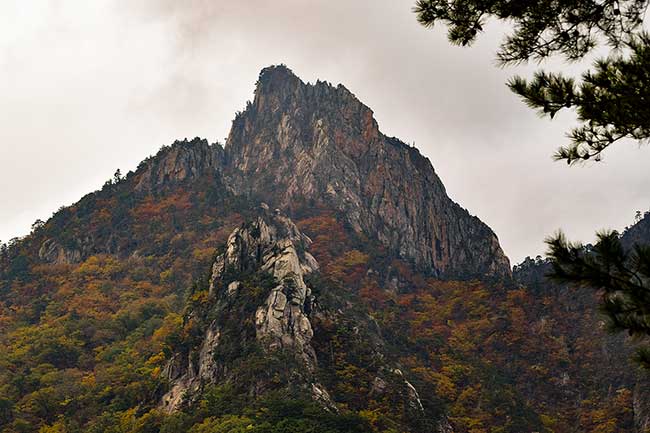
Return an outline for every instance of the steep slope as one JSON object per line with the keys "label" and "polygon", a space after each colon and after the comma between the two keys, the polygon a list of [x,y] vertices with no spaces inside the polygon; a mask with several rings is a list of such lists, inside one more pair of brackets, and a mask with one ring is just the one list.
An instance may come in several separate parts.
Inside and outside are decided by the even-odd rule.
{"label": "steep slope", "polygon": [[285,66],[275,66],[262,71],[256,88],[254,101],[235,120],[226,144],[226,156],[230,169],[228,173],[234,191],[255,194],[270,201],[272,205],[293,210],[308,202],[323,202],[341,212],[353,230],[376,238],[400,256],[412,260],[423,269],[444,277],[462,277],[488,275],[505,276],[510,274],[509,263],[498,243],[496,236],[485,224],[449,199],[430,162],[417,151],[394,138],[389,138],[380,133],[372,112],[341,85],[334,87],[321,81],[313,85],[305,84]]}
{"label": "steep slope", "polygon": [[650,242],[650,210],[644,213],[643,217],[630,227],[625,230],[621,238],[624,247],[631,248],[636,244],[646,244]]}
{"label": "steep slope", "polygon": [[[609,425],[617,431],[645,431],[634,429],[634,421],[641,416],[641,407],[634,408],[634,401],[640,396],[637,384],[642,374],[632,360],[633,343],[620,334],[612,335],[606,331],[605,322],[598,310],[598,296],[589,289],[581,289],[549,280],[547,276],[551,270],[551,264],[545,259],[528,259],[514,268],[514,279],[527,288],[533,296],[540,300],[532,307],[535,319],[531,326],[555,335],[559,342],[558,349],[562,362],[556,364],[557,370],[551,370],[549,377],[557,386],[541,385],[531,398],[543,407],[565,407],[567,415],[573,413],[574,420],[567,419],[563,422],[569,425],[574,421],[577,431],[597,431]],[[551,365],[545,362],[544,367],[548,369]]]}
{"label": "steep slope", "polygon": [[[141,163],[137,170],[63,209],[28,236],[0,249],[0,429],[4,432],[107,432],[111,433],[237,431],[260,433],[295,431],[400,433],[553,432],[633,432],[648,421],[643,402],[648,389],[627,363],[625,340],[604,335],[594,314],[594,300],[542,280],[543,267],[517,268],[515,282],[493,232],[450,200],[430,163],[413,148],[380,133],[370,111],[342,86],[304,83],[283,66],[262,70],[253,102],[236,119],[225,147],[199,139],[177,141]],[[259,209],[263,200],[271,209]]]}
{"label": "steep slope", "polygon": [[[301,232],[292,221],[278,211],[270,212],[267,205],[262,204],[256,217],[233,231],[222,252],[214,261],[207,287],[200,287],[191,294],[193,301],[185,314],[185,324],[198,330],[198,338],[184,340],[163,371],[170,382],[169,390],[162,398],[162,407],[169,413],[182,409],[190,410],[207,387],[226,384],[238,390],[241,394],[258,397],[272,391],[284,390],[289,395],[313,399],[331,411],[338,412],[342,402],[336,392],[339,386],[346,383],[344,378],[326,379],[337,375],[325,360],[340,352],[343,335],[331,335],[327,328],[341,328],[347,322],[353,325],[355,345],[344,348],[346,353],[364,361],[356,367],[367,369],[372,375],[371,397],[378,401],[390,399],[395,420],[401,420],[402,428],[444,432],[448,425],[438,409],[423,406],[418,393],[391,358],[376,325],[368,314],[352,307],[355,298],[348,290],[329,285],[325,287],[318,279],[318,264],[308,251],[311,240]],[[318,335],[318,350],[313,344],[314,335]],[[331,388],[331,392],[321,382],[326,380]]]}
{"label": "steep slope", "polygon": [[[261,71],[253,102],[236,117],[224,149],[218,144],[210,145],[204,140],[179,142],[142,164],[121,189],[140,195],[157,192],[179,183],[192,183],[211,179],[214,189],[251,202],[265,201],[295,216],[315,205],[337,210],[355,232],[377,240],[394,254],[413,262],[423,271],[445,278],[506,277],[510,276],[510,265],[491,229],[451,200],[429,161],[414,148],[381,134],[371,111],[342,86],[334,87],[326,83],[305,84],[285,66],[275,66]],[[113,253],[118,247],[113,239],[85,234],[73,240],[64,241],[53,238],[42,245],[41,258],[47,261],[65,262],[78,261],[92,253],[103,252]],[[123,245],[127,253],[137,245]],[[73,248],[63,249],[66,242]]]}
{"label": "steep slope", "polygon": [[[599,295],[590,290],[577,288],[550,280],[547,276],[551,273],[552,267],[549,261],[539,257],[535,260],[528,258],[514,268],[513,276],[517,282],[527,287],[537,297],[544,300],[538,308],[538,317],[548,326],[565,326],[563,335],[567,349],[582,358],[581,370],[567,375],[568,382],[573,384],[556,397],[558,402],[563,400],[570,404],[577,404],[576,399],[585,399],[585,395],[592,395],[589,401],[595,409],[598,405],[593,403],[599,400],[604,401],[611,400],[612,389],[616,389],[619,395],[627,392],[630,406],[626,414],[618,413],[619,422],[627,417],[627,424],[619,425],[619,430],[625,428],[643,433],[650,429],[650,404],[648,398],[650,387],[650,377],[646,371],[642,371],[632,360],[635,342],[623,334],[609,334],[606,330],[606,317],[598,312]],[[620,239],[625,248],[630,249],[636,244],[650,244],[650,212],[631,227],[625,230]],[[588,375],[597,387],[575,379],[583,374],[585,368],[592,370]],[[594,426],[587,425],[580,426],[584,430]],[[571,326],[562,325],[562,322],[572,322]],[[610,408],[617,403],[610,401]],[[588,346],[585,341],[592,342]]]}

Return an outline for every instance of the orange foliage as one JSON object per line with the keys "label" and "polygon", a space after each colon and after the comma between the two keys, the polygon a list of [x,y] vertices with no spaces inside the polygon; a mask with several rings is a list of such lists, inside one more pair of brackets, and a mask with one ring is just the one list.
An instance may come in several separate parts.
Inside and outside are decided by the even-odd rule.
{"label": "orange foliage", "polygon": [[349,239],[342,224],[336,218],[334,212],[323,212],[319,215],[314,217],[304,219],[297,221],[297,225],[301,231],[306,234],[312,239],[313,243],[309,248],[310,252],[314,256],[321,266],[326,266],[346,250]]}
{"label": "orange foliage", "polygon": [[189,194],[187,192],[180,190],[173,194],[163,198],[149,196],[144,199],[142,203],[137,206],[132,212],[135,219],[140,222],[148,222],[164,218],[172,211],[186,211],[192,207]]}

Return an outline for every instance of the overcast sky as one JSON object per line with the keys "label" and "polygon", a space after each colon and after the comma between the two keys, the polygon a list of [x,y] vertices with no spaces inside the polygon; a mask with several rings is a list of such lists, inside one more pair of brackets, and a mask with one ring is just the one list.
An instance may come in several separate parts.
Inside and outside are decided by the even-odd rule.
{"label": "overcast sky", "polygon": [[500,69],[495,66],[495,52],[504,29],[493,24],[471,49],[449,46],[443,29],[429,30],[420,27],[411,12],[412,0],[212,0],[0,0],[0,240],[27,234],[31,223],[101,187],[119,166],[124,173],[174,139],[198,136],[223,143],[235,113],[251,98],[260,68],[284,62],[305,81],[325,80],[335,84],[342,83],[374,111],[382,132],[416,145],[432,162],[450,196],[493,228],[512,262],[544,252],[543,238],[562,227],[575,240],[591,241],[595,229],[623,227],[632,222],[635,211],[649,209],[650,149],[633,144],[618,144],[608,151],[604,162],[571,168],[550,158],[574,120],[570,112],[553,121],[539,118],[510,93],[503,83],[515,73],[529,74],[534,67]]}

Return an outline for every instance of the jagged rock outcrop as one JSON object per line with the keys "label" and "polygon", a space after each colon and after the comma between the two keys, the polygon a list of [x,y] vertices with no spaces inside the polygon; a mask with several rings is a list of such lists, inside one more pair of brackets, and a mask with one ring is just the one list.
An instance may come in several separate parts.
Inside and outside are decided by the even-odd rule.
{"label": "jagged rock outcrop", "polygon": [[81,258],[81,252],[76,249],[65,248],[58,242],[54,239],[46,239],[41,245],[38,254],[40,259],[46,262],[54,264],[70,264],[79,262]]}
{"label": "jagged rock outcrop", "polygon": [[[314,352],[309,343],[313,335],[313,331],[307,315],[311,308],[312,299],[311,290],[305,283],[303,276],[318,269],[317,261],[305,250],[311,241],[308,237],[301,233],[292,221],[277,210],[271,215],[258,216],[256,220],[244,227],[236,229],[229,237],[225,253],[219,256],[213,265],[210,292],[210,296],[216,296],[215,286],[219,281],[224,282],[227,273],[245,273],[257,270],[270,274],[278,283],[271,291],[262,305],[257,308],[255,318],[257,339],[269,349],[292,347],[301,354],[308,368],[312,368],[315,360]],[[236,296],[241,284],[238,280],[227,284],[227,296]],[[268,205],[262,204],[262,212],[268,214]]]}
{"label": "jagged rock outcrop", "polygon": [[[138,193],[155,192],[169,183],[189,181],[211,176],[222,189],[233,196],[261,200],[292,213],[318,203],[337,210],[353,230],[385,245],[392,253],[412,261],[422,270],[446,278],[491,276],[510,277],[510,266],[493,230],[450,199],[430,162],[415,149],[394,138],[387,137],[380,132],[372,111],[342,85],[335,87],[327,83],[305,84],[284,65],[264,69],[260,75],[253,102],[235,118],[225,147],[199,139],[180,141],[162,149],[156,157],[147,159],[127,181],[133,183],[133,190]],[[94,252],[103,250],[96,246]]]}
{"label": "jagged rock outcrop", "polygon": [[[212,267],[209,287],[210,313],[192,311],[190,315],[215,316],[205,331],[203,339],[197,351],[190,351],[186,363],[179,354],[171,360],[165,372],[173,385],[163,399],[163,406],[170,411],[175,410],[182,401],[183,396],[195,394],[206,383],[215,383],[228,380],[228,366],[218,359],[217,350],[224,342],[220,316],[234,304],[244,305],[259,302],[254,308],[253,317],[256,341],[267,351],[286,350],[302,363],[308,377],[316,366],[316,354],[310,343],[314,333],[309,318],[314,300],[310,288],[304,281],[305,275],[319,269],[316,261],[306,250],[311,240],[301,233],[292,221],[278,211],[270,212],[267,205],[262,205],[259,216],[252,221],[234,230],[228,239],[224,252],[217,257]],[[265,275],[272,282],[261,299],[257,300],[249,292],[256,289],[241,279],[254,273]],[[328,392],[313,379],[308,385],[316,397],[332,407]]]}
{"label": "jagged rock outcrop", "polygon": [[[280,368],[285,374],[285,383],[277,383],[277,372],[261,369],[248,373],[246,395],[256,395],[268,388],[269,376],[276,385],[308,396],[330,410],[337,411],[336,399],[318,379],[322,376],[317,353],[328,358],[333,356],[332,340],[323,347],[313,346],[314,333],[319,331],[315,324],[351,323],[354,338],[360,339],[370,352],[376,367],[376,374],[368,395],[376,399],[402,400],[405,409],[421,417],[425,412],[419,393],[403,372],[383,353],[384,347],[377,325],[369,315],[357,312],[347,299],[332,304],[333,293],[327,294],[331,301],[319,302],[306,278],[320,270],[318,264],[307,250],[311,242],[286,215],[262,205],[257,216],[231,233],[222,252],[213,263],[205,300],[187,311],[186,322],[198,324],[200,338],[175,354],[168,363],[163,374],[169,381],[169,389],[162,398],[161,407],[171,413],[185,404],[191,404],[207,385],[231,383],[241,386],[244,380],[238,376],[236,364],[247,365],[256,361],[246,357],[245,353],[255,353],[254,347],[260,347],[262,352],[253,356],[267,358],[280,355],[283,363]],[[442,418],[438,430],[449,431]],[[236,347],[234,356],[229,348]],[[327,332],[321,329],[321,339]]]}
{"label": "jagged rock outcrop", "polygon": [[192,140],[177,141],[171,146],[163,148],[156,157],[143,162],[133,189],[137,192],[148,192],[169,182],[190,180],[210,174],[218,175],[223,168],[223,161],[224,155],[223,148],[218,144],[210,145],[207,140],[196,138]]}
{"label": "jagged rock outcrop", "polygon": [[327,83],[305,84],[286,67],[278,66],[262,70],[253,102],[235,119],[225,147],[229,181],[235,191],[248,191],[266,197],[275,205],[290,209],[311,201],[324,202],[341,212],[354,230],[376,238],[397,254],[438,275],[452,277],[487,275],[509,276],[510,269],[508,260],[500,248],[496,235],[483,223],[451,200],[429,161],[415,149],[395,139],[384,136],[379,130],[372,111],[343,86],[334,87]]}

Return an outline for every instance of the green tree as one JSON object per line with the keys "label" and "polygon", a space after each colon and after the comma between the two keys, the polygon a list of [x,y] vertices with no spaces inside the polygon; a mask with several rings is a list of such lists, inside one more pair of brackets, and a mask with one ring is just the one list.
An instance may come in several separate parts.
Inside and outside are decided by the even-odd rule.
{"label": "green tree", "polygon": [[648,0],[544,0],[532,2],[521,0],[418,0],[414,9],[421,24],[430,27],[439,22],[447,25],[449,39],[453,44],[468,45],[473,43],[489,18],[494,18],[513,24],[513,32],[505,38],[497,54],[498,63],[505,66],[530,61],[539,61],[555,55],[563,56],[566,60],[575,61],[582,59],[601,43],[612,48],[609,56],[596,62],[593,69],[584,73],[580,80],[560,74],[538,71],[531,81],[521,77],[513,77],[507,85],[531,107],[552,118],[562,109],[575,109],[579,125],[569,133],[571,143],[559,148],[554,157],[570,164],[591,159],[600,160],[601,153],[613,143],[625,138],[644,141],[650,138],[650,61],[649,36],[643,31],[643,17],[648,7]]}
{"label": "green tree", "polygon": [[[428,28],[439,22],[447,25],[450,43],[468,45],[475,41],[488,19],[492,18],[512,24],[512,32],[506,36],[497,54],[497,59],[502,66],[542,60],[555,55],[570,61],[581,60],[600,44],[610,46],[610,55],[598,61],[578,79],[562,74],[538,71],[531,80],[520,77],[513,77],[507,84],[528,106],[551,118],[561,109],[574,109],[580,124],[569,133],[570,143],[559,148],[554,157],[571,164],[592,159],[599,161],[604,150],[617,141],[628,139],[644,142],[650,138],[650,36],[643,28],[643,18],[648,7],[649,0],[542,0],[533,2],[522,0],[418,0],[414,8],[418,21]],[[592,247],[568,242],[562,232],[547,240],[554,268],[553,278],[602,291],[602,308],[608,317],[613,330],[627,330],[632,336],[650,338],[650,247],[640,245],[625,249],[617,232],[598,233],[598,243]],[[650,348],[644,347],[639,350],[637,357],[641,364],[650,368]]]}
{"label": "green tree", "polygon": [[31,229],[32,233],[37,231],[41,229],[45,224],[45,222],[40,219],[38,219],[32,224]]}
{"label": "green tree", "polygon": [[[585,246],[568,242],[562,233],[548,240],[550,255],[553,259],[553,278],[585,287],[594,287],[602,290],[602,298],[601,309],[609,319],[609,327],[612,332],[627,331],[630,336],[647,341],[650,334],[650,289],[648,284],[650,280],[650,247],[646,245],[635,245],[630,251],[624,248],[616,231],[598,233],[598,242],[593,246]],[[646,368],[650,368],[650,346],[646,344],[637,349],[636,360]]]}

